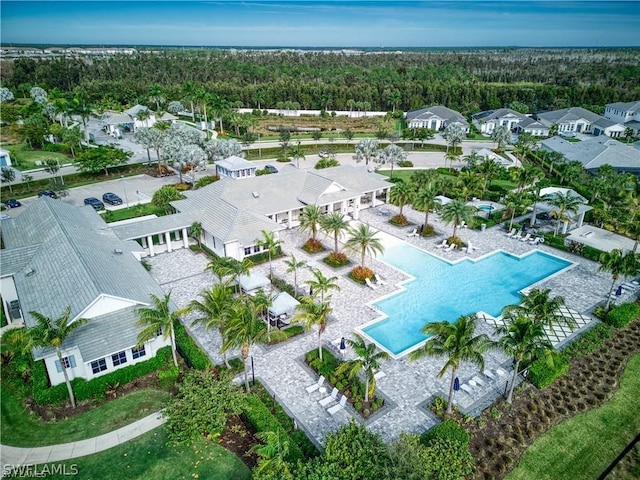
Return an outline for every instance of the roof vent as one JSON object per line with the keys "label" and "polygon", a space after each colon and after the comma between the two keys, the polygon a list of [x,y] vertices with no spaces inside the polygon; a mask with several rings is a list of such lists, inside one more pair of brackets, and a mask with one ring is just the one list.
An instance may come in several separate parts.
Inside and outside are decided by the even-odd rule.
{"label": "roof vent", "polygon": [[260,194],[258,193],[260,192],[254,191],[253,190],[252,195],[255,198],[259,198]]}
{"label": "roof vent", "polygon": [[29,269],[25,270],[25,275],[26,277],[30,277],[34,275],[35,274],[35,270],[32,268],[27,268]]}
{"label": "roof vent", "polygon": [[117,248],[113,250],[113,253],[117,255],[119,255],[123,254],[123,251],[121,249],[117,249]]}

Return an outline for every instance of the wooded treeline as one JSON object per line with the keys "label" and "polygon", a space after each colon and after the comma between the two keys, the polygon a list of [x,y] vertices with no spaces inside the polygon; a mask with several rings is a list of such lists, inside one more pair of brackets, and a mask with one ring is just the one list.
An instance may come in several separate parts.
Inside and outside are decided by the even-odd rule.
{"label": "wooded treeline", "polygon": [[273,107],[282,102],[298,102],[303,109],[349,110],[358,108],[355,103],[366,104],[372,110],[410,110],[433,104],[441,104],[468,114],[483,110],[514,104],[526,112],[580,106],[599,112],[606,103],[638,100],[640,96],[640,49],[488,49],[364,54],[352,55],[335,52],[277,52],[214,50],[168,50],[140,51],[133,55],[118,55],[111,57],[97,57],[3,60],[0,71],[2,85],[11,88],[17,96],[29,86],[37,85],[48,91],[56,88],[66,93],[80,87],[91,102],[123,105],[148,102],[150,84],[160,85],[165,101],[185,99],[193,88],[203,87],[236,107]]}

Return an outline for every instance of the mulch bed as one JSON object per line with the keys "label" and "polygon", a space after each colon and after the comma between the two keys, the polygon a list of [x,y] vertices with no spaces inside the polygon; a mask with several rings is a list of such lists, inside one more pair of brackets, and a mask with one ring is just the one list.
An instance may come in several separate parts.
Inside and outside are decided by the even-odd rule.
{"label": "mulch bed", "polygon": [[571,359],[570,371],[544,390],[540,390],[527,382],[510,405],[503,401],[486,411],[471,425],[467,426],[471,437],[470,450],[476,461],[475,479],[502,479],[517,465],[522,454],[535,439],[560,422],[577,414],[596,408],[609,400],[618,388],[620,377],[630,357],[640,352],[640,321],[635,321],[626,328],[618,331],[598,350],[584,356]]}
{"label": "mulch bed", "polygon": [[242,459],[247,466],[252,469],[257,465],[259,457],[257,454],[249,451],[254,445],[262,443],[255,437],[255,432],[247,420],[242,416],[230,416],[227,420],[226,426],[219,440],[219,444]]}

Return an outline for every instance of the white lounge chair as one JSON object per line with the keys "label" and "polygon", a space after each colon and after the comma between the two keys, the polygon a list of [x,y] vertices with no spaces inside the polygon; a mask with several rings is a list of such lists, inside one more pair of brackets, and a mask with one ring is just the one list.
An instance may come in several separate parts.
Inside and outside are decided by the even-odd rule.
{"label": "white lounge chair", "polygon": [[534,246],[539,244],[542,239],[542,237],[537,237],[532,240],[528,242],[529,244],[534,245]]}
{"label": "white lounge chair", "polygon": [[449,252],[453,251],[456,247],[456,245],[454,244],[450,244],[452,245],[448,245],[450,246],[443,251],[445,252]]}
{"label": "white lounge chair", "polygon": [[317,390],[323,385],[325,378],[325,377],[321,375],[316,383],[313,384],[305,388],[308,393],[311,393]]}
{"label": "white lounge chair", "polygon": [[406,234],[407,237],[413,237],[419,235],[417,234],[417,230],[415,227],[412,231]]}
{"label": "white lounge chair", "polygon": [[483,373],[484,376],[492,380],[496,380],[496,376],[489,370],[484,370]]}
{"label": "white lounge chair", "polygon": [[347,399],[347,397],[343,395],[339,403],[327,409],[327,412],[331,415],[333,415],[345,407]]}
{"label": "white lounge chair", "polygon": [[510,238],[514,239],[519,240],[523,238],[522,232],[517,232],[517,233],[510,237]]}
{"label": "white lounge chair", "polygon": [[479,384],[476,383],[475,380],[471,379],[467,382],[470,387],[475,388],[479,387]]}
{"label": "white lounge chair", "polygon": [[532,236],[532,234],[531,233],[527,233],[525,236],[519,239],[522,242],[526,242],[530,240]]}
{"label": "white lounge chair", "polygon": [[443,239],[441,243],[436,245],[436,247],[434,248],[441,249],[447,247],[447,238]]}
{"label": "white lounge chair", "polygon": [[319,404],[323,407],[325,407],[334,401],[336,401],[339,393],[338,389],[334,387],[331,393],[326,397],[319,400]]}
{"label": "white lounge chair", "polygon": [[497,375],[502,376],[506,375],[508,372],[505,370],[501,368],[497,368],[496,371]]}
{"label": "white lounge chair", "polygon": [[480,386],[484,387],[486,384],[479,376],[475,376],[471,379],[475,382]]}
{"label": "white lounge chair", "polygon": [[474,394],[473,393],[473,389],[467,385],[466,384],[462,384],[460,387],[461,389],[470,395]]}
{"label": "white lounge chair", "polygon": [[507,237],[511,237],[516,234],[517,229],[516,228],[512,228],[510,232],[506,234]]}
{"label": "white lounge chair", "polygon": [[462,221],[460,225],[460,227],[461,229],[466,228],[467,228],[467,225],[465,221]]}
{"label": "white lounge chair", "polygon": [[378,285],[374,285],[369,278],[366,278],[365,281],[366,285],[372,289],[374,290],[380,287]]}
{"label": "white lounge chair", "polygon": [[387,282],[383,279],[381,275],[377,274],[376,277],[376,284],[382,286],[387,285]]}
{"label": "white lounge chair", "polygon": [[374,373],[374,378],[377,380],[386,376],[386,374],[384,371],[378,370],[378,371]]}

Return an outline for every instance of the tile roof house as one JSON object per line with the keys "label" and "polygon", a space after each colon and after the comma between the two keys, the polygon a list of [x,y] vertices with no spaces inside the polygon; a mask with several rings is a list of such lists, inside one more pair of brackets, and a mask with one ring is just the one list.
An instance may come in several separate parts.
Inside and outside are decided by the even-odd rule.
{"label": "tile roof house", "polygon": [[500,108],[500,109],[484,111],[472,115],[472,122],[481,133],[489,135],[499,126],[505,126],[511,131],[517,130],[526,132],[536,136],[548,136],[548,128],[531,118],[514,110],[507,108]]}
{"label": "tile roof house", "polygon": [[416,110],[410,111],[406,113],[407,124],[409,129],[423,128],[438,131],[445,128],[448,124],[459,123],[464,127],[465,134],[469,132],[469,125],[464,116],[460,113],[443,106],[432,106]]}
{"label": "tile roof house", "polygon": [[578,161],[582,163],[585,169],[593,173],[601,166],[609,165],[619,172],[626,172],[640,175],[640,151],[630,146],[605,136],[594,137],[578,142],[569,142],[557,136],[541,141],[541,149],[561,153],[566,161]]}
{"label": "tile roof house", "polygon": [[537,113],[536,117],[538,121],[546,126],[550,127],[553,125],[558,125],[558,133],[583,133],[599,135],[619,136],[620,132],[624,130],[608,122],[603,122],[603,117],[585,109],[580,107],[571,107],[559,110]]}
{"label": "tile roof house", "polygon": [[[136,308],[150,304],[150,294],[162,297],[164,293],[140,263],[142,249],[139,244],[119,239],[97,213],[89,206],[77,207],[43,196],[30,206],[20,215],[2,223],[2,237],[5,247],[0,253],[0,286],[5,311],[13,324],[22,320],[28,329],[36,324],[29,312],[34,311],[54,319],[60,317],[67,307],[71,310],[71,321],[78,318],[89,318],[89,322],[75,330],[62,345],[63,357],[70,379],[79,378],[89,379],[153,357],[159,349],[169,344],[161,335],[137,347],[137,336],[140,330],[137,324]],[[45,348],[33,350],[35,360],[44,360],[51,384],[56,385],[65,381],[61,366],[53,349]],[[9,309],[11,302],[19,302],[19,309]]]}
{"label": "tile roof house", "polygon": [[[111,112],[103,115],[102,120],[109,134],[117,138],[121,138],[120,128],[124,127],[134,132],[141,127],[153,127],[158,120],[168,121],[171,123],[177,119],[174,115],[165,114],[159,119],[157,119],[155,113],[147,107],[139,104],[122,112]],[[140,119],[142,110],[148,113],[148,118]]]}
{"label": "tile roof house", "polygon": [[631,128],[634,136],[638,136],[640,133],[640,101],[636,101],[632,102],[622,102],[607,104],[605,106],[604,118],[622,124],[626,130],[626,128]]}

